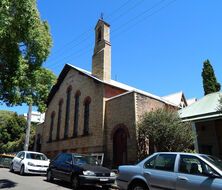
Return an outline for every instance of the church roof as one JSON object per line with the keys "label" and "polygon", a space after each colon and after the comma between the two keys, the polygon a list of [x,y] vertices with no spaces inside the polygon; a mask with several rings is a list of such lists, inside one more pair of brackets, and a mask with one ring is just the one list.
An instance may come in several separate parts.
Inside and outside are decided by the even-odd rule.
{"label": "church roof", "polygon": [[102,22],[109,27],[110,27],[110,24],[109,24],[102,19],[99,19],[95,27],[96,28],[100,22]]}
{"label": "church roof", "polygon": [[178,106],[171,102],[170,102],[167,100],[158,96],[152,94],[138,89],[120,82],[114,80],[110,80],[110,82],[103,81],[92,75],[91,72],[85,70],[77,67],[70,64],[66,64],[64,67],[57,80],[57,83],[55,84],[50,92],[46,103],[47,103],[48,106],[57,91],[59,88],[66,75],[69,71],[71,69],[78,70],[76,71],[80,72],[93,79],[104,84],[110,85],[115,87],[121,89],[128,91],[133,91],[144,95],[160,101],[173,106]]}
{"label": "church roof", "polygon": [[222,94],[221,92],[215,92],[217,93],[212,93],[205,96],[191,105],[187,107],[180,110],[179,109],[179,114],[181,118],[185,121],[190,121],[206,119],[218,117],[221,117],[222,115],[218,110],[219,102],[219,100]]}

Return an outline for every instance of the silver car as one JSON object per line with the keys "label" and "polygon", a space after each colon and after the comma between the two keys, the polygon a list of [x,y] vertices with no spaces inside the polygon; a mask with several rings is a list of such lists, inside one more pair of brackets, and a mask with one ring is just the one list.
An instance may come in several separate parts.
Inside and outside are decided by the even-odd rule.
{"label": "silver car", "polygon": [[172,152],[158,152],[160,153],[155,153],[142,161],[136,165],[131,165],[119,166],[119,174],[117,178],[117,184],[120,189],[127,190],[222,190],[222,161],[215,157],[207,155],[201,154],[182,153]]}

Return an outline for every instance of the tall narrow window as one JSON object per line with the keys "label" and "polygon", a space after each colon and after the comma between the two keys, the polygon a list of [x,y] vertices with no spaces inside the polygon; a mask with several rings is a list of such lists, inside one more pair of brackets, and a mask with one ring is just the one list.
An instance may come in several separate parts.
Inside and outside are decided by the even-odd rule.
{"label": "tall narrow window", "polygon": [[69,127],[70,119],[70,106],[71,92],[72,88],[70,85],[67,90],[66,106],[66,114],[65,123],[64,138],[65,140],[68,136]]}
{"label": "tall narrow window", "polygon": [[101,26],[98,30],[98,32],[97,36],[98,34],[97,38],[97,42],[100,42],[102,37],[102,35]]}
{"label": "tall narrow window", "polygon": [[90,108],[91,98],[89,97],[87,97],[84,102],[84,128],[83,135],[88,135],[89,133],[89,118]]}
{"label": "tall narrow window", "polygon": [[58,114],[57,129],[56,140],[59,140],[60,138],[60,134],[61,122],[62,110],[63,100],[62,98],[59,102]]}
{"label": "tall narrow window", "polygon": [[79,112],[79,99],[81,94],[80,91],[77,91],[75,95],[75,103],[74,118],[74,124],[73,137],[79,136],[78,135],[78,126]]}
{"label": "tall narrow window", "polygon": [[47,141],[52,142],[52,133],[54,124],[55,112],[53,111],[51,115],[50,129],[49,134],[49,140]]}

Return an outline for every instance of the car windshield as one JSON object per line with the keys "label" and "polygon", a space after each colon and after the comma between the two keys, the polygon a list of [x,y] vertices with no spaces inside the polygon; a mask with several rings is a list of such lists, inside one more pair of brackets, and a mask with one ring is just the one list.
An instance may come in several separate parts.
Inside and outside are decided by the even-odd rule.
{"label": "car windshield", "polygon": [[45,155],[41,154],[31,153],[27,153],[26,159],[27,158],[28,159],[41,160],[47,160],[47,157]]}
{"label": "car windshield", "polygon": [[214,165],[221,170],[222,170],[222,160],[221,160],[218,158],[213,156],[207,155],[202,155],[200,156],[204,158],[212,164]]}
{"label": "car windshield", "polygon": [[82,156],[78,155],[80,156],[75,156],[75,163],[80,164],[87,164],[94,165],[98,165],[98,161],[92,156],[84,156],[80,155]]}

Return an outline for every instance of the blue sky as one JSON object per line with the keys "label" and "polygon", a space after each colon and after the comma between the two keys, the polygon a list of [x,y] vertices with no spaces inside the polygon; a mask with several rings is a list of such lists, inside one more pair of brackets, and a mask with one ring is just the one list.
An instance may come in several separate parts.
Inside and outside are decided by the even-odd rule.
{"label": "blue sky", "polygon": [[[161,96],[167,95],[182,90],[187,98],[195,97],[199,98],[203,96],[202,80],[201,73],[204,60],[209,59],[215,71],[216,76],[219,82],[222,83],[221,67],[222,59],[222,27],[221,23],[222,17],[222,0],[216,0],[211,1],[207,0],[126,0],[83,0],[79,1],[67,0],[63,1],[53,0],[38,0],[37,2],[40,13],[43,20],[47,20],[50,26],[53,39],[53,46],[50,56],[43,66],[50,69],[58,75],[66,62],[90,71],[93,51],[94,39],[94,27],[102,12],[105,21],[111,24],[112,63],[112,78],[145,91]],[[19,113],[24,113],[28,111],[26,106],[11,108],[4,106],[0,106],[3,109],[13,110]]]}

